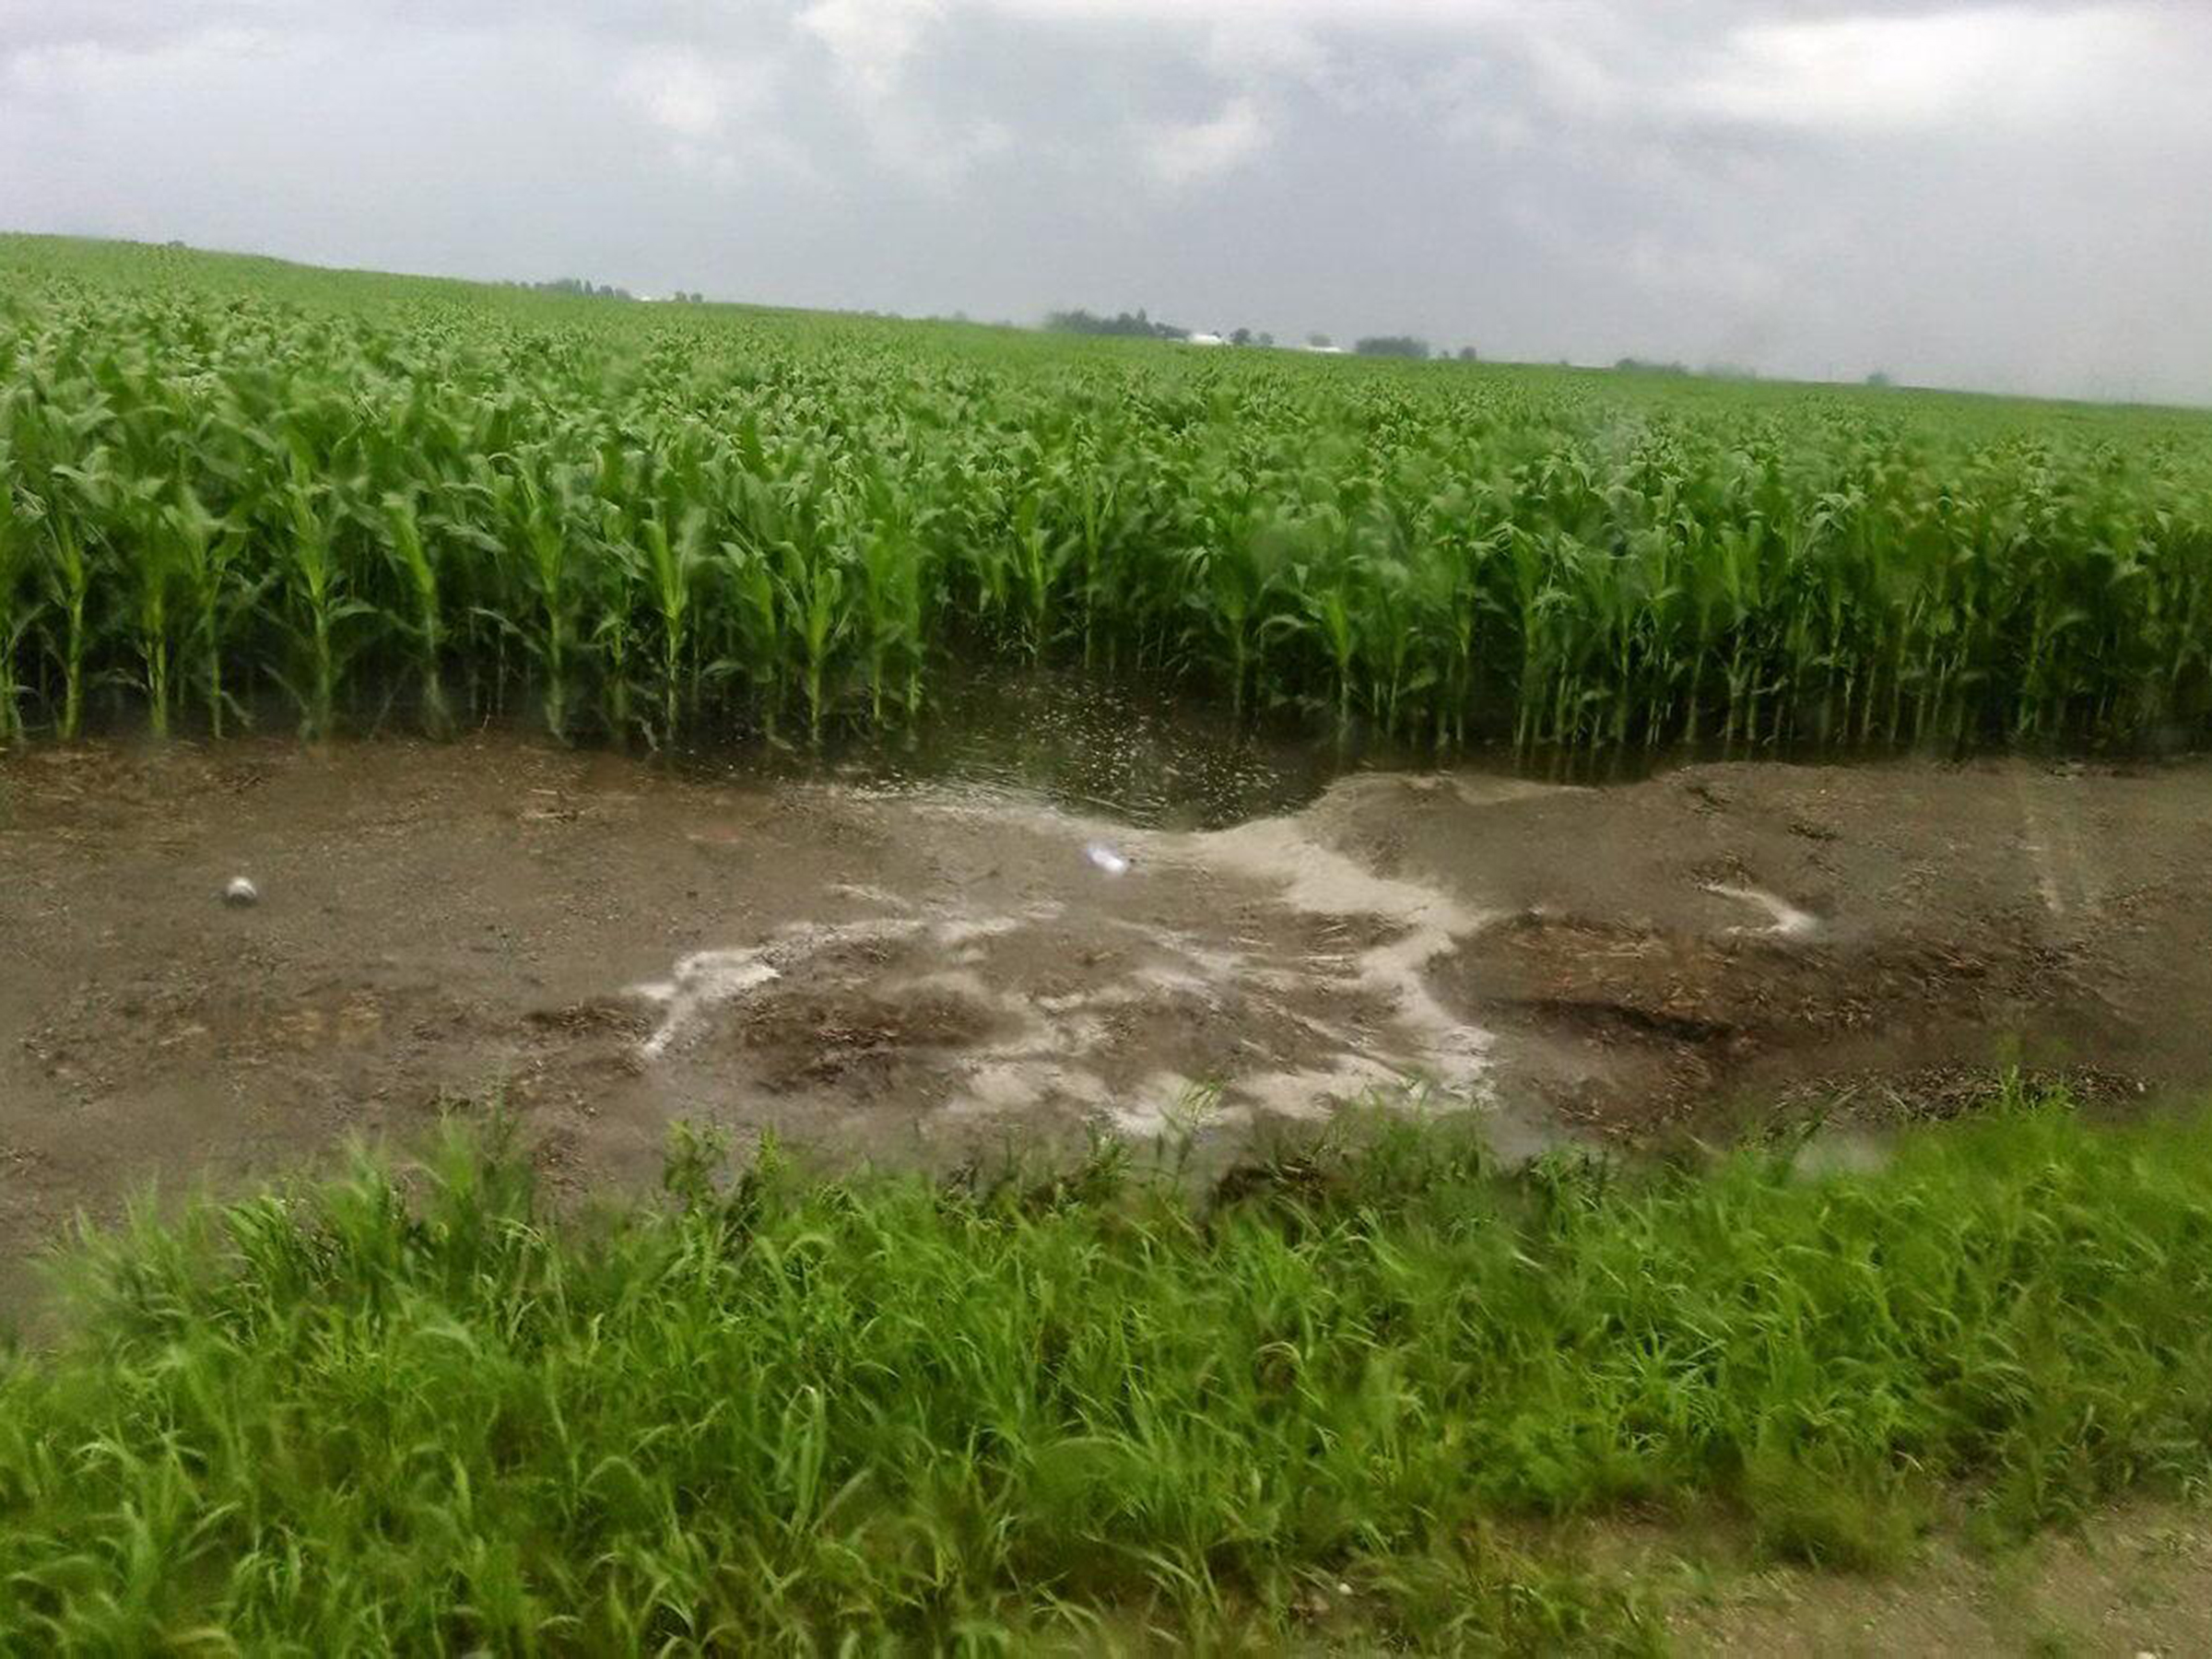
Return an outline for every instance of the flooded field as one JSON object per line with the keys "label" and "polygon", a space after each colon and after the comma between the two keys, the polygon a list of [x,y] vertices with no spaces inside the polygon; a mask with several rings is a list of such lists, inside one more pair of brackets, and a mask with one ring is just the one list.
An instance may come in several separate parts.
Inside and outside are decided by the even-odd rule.
{"label": "flooded field", "polygon": [[[1509,1154],[1573,1136],[1630,1143],[1740,1125],[1748,1112],[1834,1101],[1877,1125],[1896,1088],[1924,1102],[2011,1061],[2081,1072],[2092,1090],[2131,1099],[2211,1078],[2212,766],[1692,766],[1632,784],[1573,789],[1466,771],[1314,777],[1124,716],[1118,769],[1073,784],[1047,760],[903,777],[854,761],[813,777],[735,774],[555,749],[518,740],[41,748],[1,761],[0,1236],[18,1244],[139,1184],[284,1168],[356,1131],[411,1130],[453,1096],[503,1095],[563,1181],[650,1176],[676,1117],[779,1133],[832,1155],[939,1165],[1198,1126],[1226,1142],[1380,1091],[1484,1116]],[[258,904],[223,902],[234,876],[257,884]]]}

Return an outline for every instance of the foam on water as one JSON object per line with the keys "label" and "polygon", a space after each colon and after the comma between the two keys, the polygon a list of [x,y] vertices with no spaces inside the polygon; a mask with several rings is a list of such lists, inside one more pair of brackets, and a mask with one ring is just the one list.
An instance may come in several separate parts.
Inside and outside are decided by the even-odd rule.
{"label": "foam on water", "polygon": [[[1261,818],[1215,831],[1129,828],[1003,794],[937,788],[905,796],[896,809],[1068,848],[1064,892],[1007,912],[965,910],[849,884],[838,895],[891,912],[865,922],[785,928],[767,940],[687,955],[668,981],[635,988],[665,1009],[659,1027],[640,1046],[642,1059],[660,1060],[711,1009],[764,994],[779,978],[807,975],[821,954],[857,940],[916,942],[932,951],[934,967],[888,966],[869,994],[893,998],[925,993],[953,995],[984,1012],[991,1037],[943,1060],[957,1075],[951,1111],[1014,1115],[1055,1101],[1092,1112],[1115,1132],[1143,1139],[1188,1128],[1249,1124],[1259,1114],[1304,1120],[1327,1114],[1340,1101],[1394,1093],[1434,1109],[1495,1108],[1491,1031],[1453,1015],[1429,985],[1432,964],[1501,915],[1434,885],[1377,869],[1327,841],[1318,811]],[[1034,983],[1022,965],[1051,955],[1059,922],[1130,935],[1128,959],[1075,986]],[[1218,1075],[1196,1080],[1171,1068],[1130,1075],[1149,1020],[1167,1031],[1194,1018],[1238,1056]],[[1147,913],[1141,877],[1156,871],[1186,908],[1218,887],[1242,906],[1166,926]],[[1254,918],[1253,905],[1344,924],[1288,930],[1315,943],[1286,955],[1283,925]],[[1104,845],[1137,887],[1085,877],[1082,865]],[[865,959],[824,966],[823,974],[877,973]],[[1368,1010],[1349,1018],[1318,1017],[1336,1008]],[[1780,928],[1803,912],[1774,912]]]}

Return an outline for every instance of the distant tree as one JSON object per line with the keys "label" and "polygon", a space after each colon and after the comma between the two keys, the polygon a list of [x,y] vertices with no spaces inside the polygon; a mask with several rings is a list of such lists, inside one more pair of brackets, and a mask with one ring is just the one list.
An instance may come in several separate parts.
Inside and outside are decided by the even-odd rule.
{"label": "distant tree", "polygon": [[1273,347],[1276,344],[1275,336],[1270,333],[1263,331],[1256,337],[1256,344],[1263,347]]}
{"label": "distant tree", "polygon": [[1320,349],[1329,349],[1334,346],[1331,336],[1323,333],[1312,333],[1308,335],[1307,343],[1310,347]]}
{"label": "distant tree", "polygon": [[525,283],[520,286],[540,291],[577,297],[629,300],[635,297],[628,290],[609,285],[595,285],[587,280],[569,277],[546,282]]}
{"label": "distant tree", "polygon": [[1894,383],[1890,375],[1884,371],[1877,370],[1866,375],[1865,384],[1870,388],[1884,389],[1891,387]]}
{"label": "distant tree", "polygon": [[1470,345],[1461,347],[1456,355],[1458,361],[1470,363],[1479,361],[1479,355],[1476,347]]}
{"label": "distant tree", "polygon": [[1190,330],[1174,325],[1152,321],[1142,307],[1135,313],[1124,312],[1106,318],[1079,308],[1049,313],[1044,324],[1048,331],[1112,336],[1171,339],[1188,338]]}
{"label": "distant tree", "polygon": [[1231,344],[1238,347],[1245,347],[1253,344],[1253,335],[1250,328],[1239,326],[1229,336]]}
{"label": "distant tree", "polygon": [[1625,357],[1616,360],[1614,368],[1617,371],[1686,376],[1689,371],[1685,365],[1677,361],[1662,362],[1647,360],[1632,357]]}
{"label": "distant tree", "polygon": [[1426,360],[1430,355],[1430,347],[1427,342],[1417,337],[1406,336],[1372,336],[1360,338],[1355,343],[1354,350],[1357,355],[1374,357],[1394,357]]}

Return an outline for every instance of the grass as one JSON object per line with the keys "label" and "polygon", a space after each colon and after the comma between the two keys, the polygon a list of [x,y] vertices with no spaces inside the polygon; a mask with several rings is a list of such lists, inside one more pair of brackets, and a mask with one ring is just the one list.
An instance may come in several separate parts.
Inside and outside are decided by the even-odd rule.
{"label": "grass", "polygon": [[363,1156],[344,1175],[77,1245],[56,1338],[18,1350],[0,1372],[0,1623],[8,1645],[114,1651],[860,1651],[1408,1643],[1424,1648],[1657,1647],[1665,1635],[1651,1594],[1541,1547],[1549,1520],[1659,1511],[1738,1517],[1773,1555],[1861,1571],[1896,1566],[1941,1507],[1966,1502],[1986,1528],[2014,1533],[2069,1518],[2121,1491],[2194,1491],[2212,1470],[2212,1124],[2194,1119],[2097,1128],[2055,1098],[2009,1099],[1981,1122],[1909,1133],[1883,1171],[1805,1179],[1781,1152],[1747,1147],[1702,1169],[1621,1169],[1560,1156],[1508,1177],[1446,1126],[1387,1129],[1252,1167],[1202,1195],[1109,1152],[1055,1181],[805,1177],[771,1153],[732,1176],[708,1143],[679,1144],[662,1200],[557,1218],[504,1135],[455,1128],[419,1167]]}
{"label": "grass", "polygon": [[122,245],[0,237],[0,740],[77,734],[90,719],[206,731],[282,706],[300,729],[525,718],[557,735],[665,746],[763,734],[794,744],[911,726],[947,662],[1072,665],[1174,686],[1234,712],[1441,747],[1485,742],[1596,754],[1712,745],[1734,753],[2019,742],[2172,748],[2212,739],[2212,418],[2206,414],[1476,365],[1329,359],[714,307],[625,305]]}

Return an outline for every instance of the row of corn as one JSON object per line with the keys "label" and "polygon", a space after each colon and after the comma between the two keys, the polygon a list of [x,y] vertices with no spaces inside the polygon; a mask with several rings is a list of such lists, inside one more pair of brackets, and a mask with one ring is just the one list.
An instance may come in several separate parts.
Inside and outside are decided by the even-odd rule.
{"label": "row of corn", "polygon": [[218,734],[276,712],[303,731],[526,718],[557,735],[670,744],[762,733],[796,741],[914,723],[950,667],[1077,664],[1216,698],[1247,719],[1290,714],[1419,743],[1605,750],[1711,744],[1736,749],[2007,741],[2188,745],[2212,737],[2212,418],[1946,397],[1635,381],[1547,371],[1302,359],[728,310],[590,303],[134,249],[0,239],[0,741],[120,720]]}

